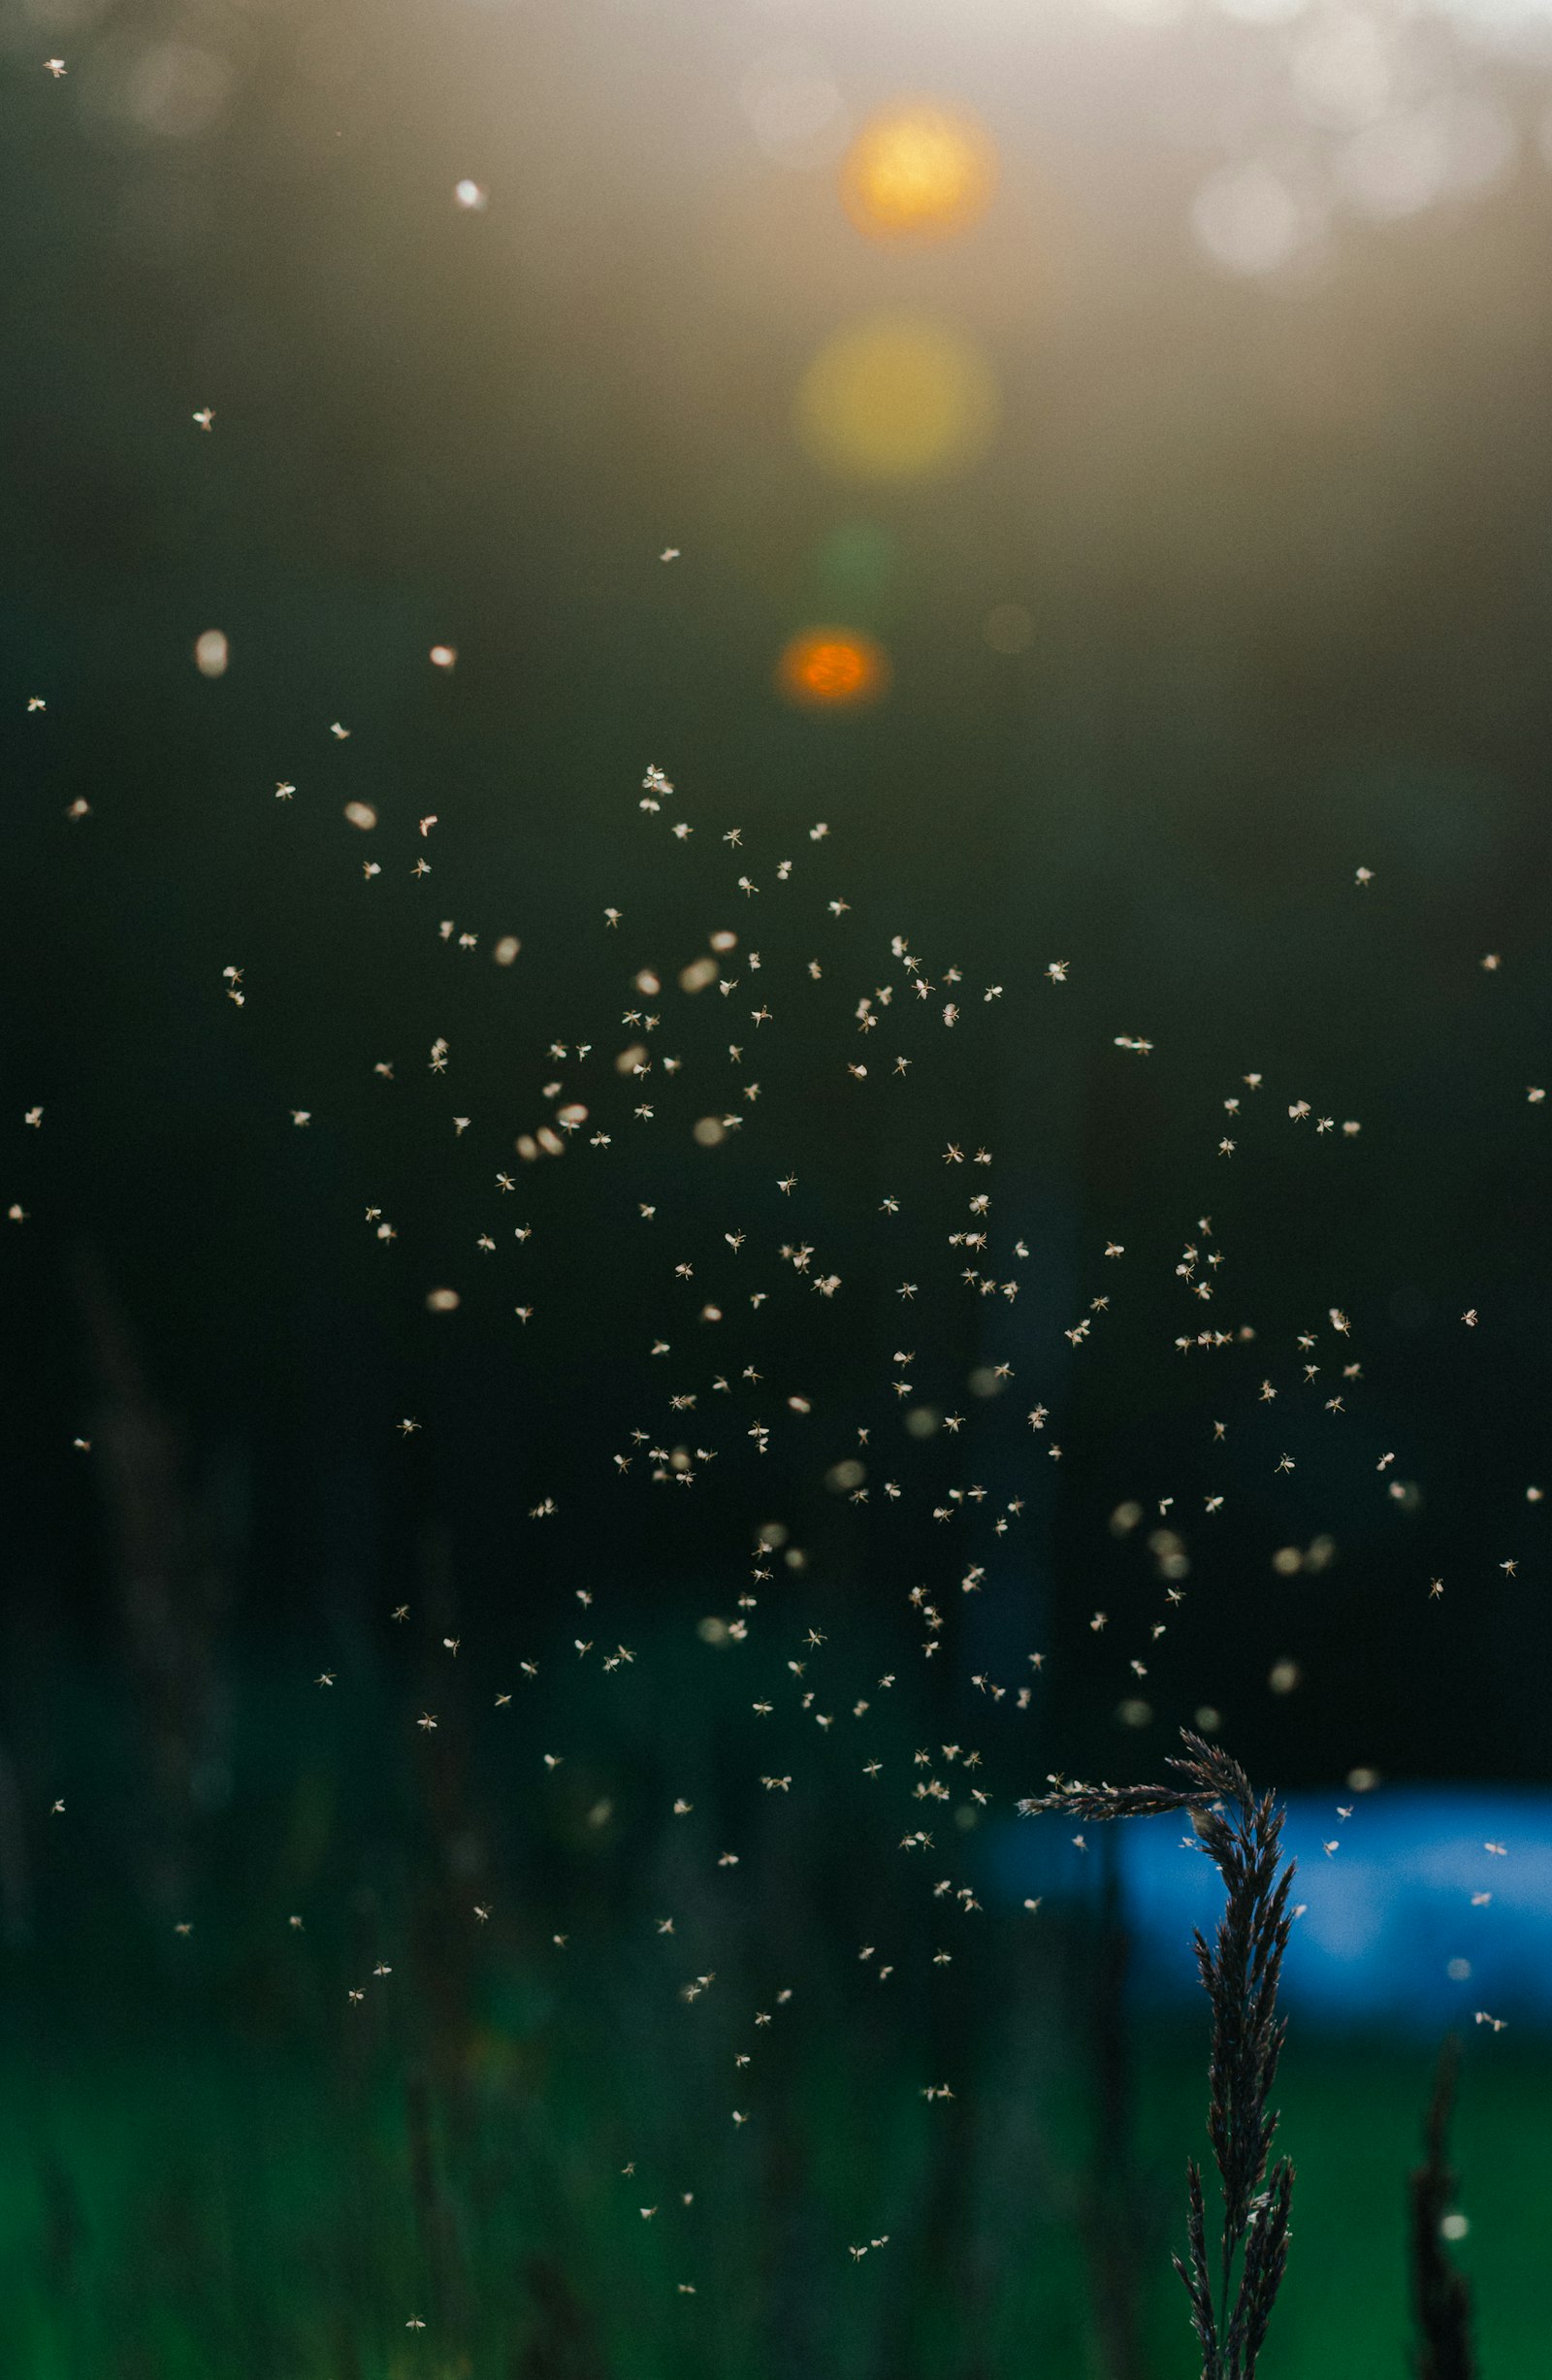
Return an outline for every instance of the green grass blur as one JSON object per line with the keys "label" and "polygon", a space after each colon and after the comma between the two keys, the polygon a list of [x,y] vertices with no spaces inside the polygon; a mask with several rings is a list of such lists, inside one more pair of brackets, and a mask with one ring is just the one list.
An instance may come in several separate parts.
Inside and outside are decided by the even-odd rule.
{"label": "green grass blur", "polygon": [[[0,2224],[6,2241],[5,2368],[36,2380],[449,2380],[461,2374],[558,2380],[785,2380],[790,2373],[964,2375],[1020,2370],[1100,2380],[1083,2222],[1067,2201],[1089,2150],[1083,2099],[1047,2041],[977,2077],[974,2111],[922,2100],[914,2077],[838,2040],[793,2066],[784,2100],[709,2153],[695,2141],[695,2109],[629,2021],[558,2022],[552,1986],[534,1974],[525,1982],[531,2028],[479,2027],[457,2076],[402,2078],[376,2047],[308,2061],[149,2025],[130,2056],[74,2061],[68,2074],[8,2061]],[[1294,2251],[1264,2366],[1268,2380],[1406,2371],[1404,2185],[1425,2079],[1425,2054],[1305,2041],[1288,2054],[1283,2101],[1299,2174]],[[1483,2371],[1534,2372],[1545,2336],[1543,2292],[1522,2245],[1552,2218],[1552,2181],[1522,2113],[1527,2091],[1545,2090],[1545,2061],[1513,2051],[1471,2072],[1457,2138],[1471,2230],[1459,2254],[1476,2291]],[[1200,2128],[1200,2052],[1178,2035],[1145,2041],[1142,2149],[1148,2195],[1174,2235],[1180,2166]],[[1145,2370],[1163,2376],[1193,2369],[1180,2292],[1158,2253],[1139,2283]],[[889,2240],[858,2263],[846,2249],[883,2232]]]}

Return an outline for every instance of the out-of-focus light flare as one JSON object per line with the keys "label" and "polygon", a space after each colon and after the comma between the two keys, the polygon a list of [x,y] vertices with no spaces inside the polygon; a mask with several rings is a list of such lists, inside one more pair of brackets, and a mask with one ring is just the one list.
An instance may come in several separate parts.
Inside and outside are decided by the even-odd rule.
{"label": "out-of-focus light flare", "polygon": [[740,87],[740,101],[760,149],[776,162],[800,171],[836,161],[845,146],[850,125],[839,90],[824,62],[801,49],[786,49],[763,54],[749,69]]}
{"label": "out-of-focus light flare", "polygon": [[878,699],[888,687],[889,672],[887,656],[876,640],[861,632],[844,627],[825,626],[802,632],[791,639],[781,654],[777,673],[778,685],[789,700],[808,709],[857,708]]}
{"label": "out-of-focus light flare", "polygon": [[1310,228],[1298,197],[1278,176],[1258,163],[1228,168],[1212,175],[1201,184],[1192,203],[1191,223],[1199,245],[1217,263],[1230,272],[1249,276],[1273,272],[1288,264],[1299,251]]}
{"label": "out-of-focus light flare", "polygon": [[443,644],[436,644],[430,650],[429,657],[433,665],[441,669],[451,669],[456,664],[457,657],[456,648]]}
{"label": "out-of-focus light flare", "polygon": [[997,385],[981,350],[944,326],[912,316],[885,315],[866,320],[836,335],[817,355],[800,382],[796,407],[798,431],[815,458],[841,476],[870,481],[901,481],[945,475],[975,461],[990,439],[998,414]]}
{"label": "out-of-focus light flare", "polygon": [[1357,131],[1336,157],[1336,178],[1342,193],[1358,211],[1377,220],[1400,219],[1454,193],[1485,190],[1501,179],[1513,164],[1519,146],[1514,120],[1489,101],[1448,92],[1418,108],[1391,115]]}
{"label": "out-of-focus light flare", "polygon": [[202,633],[195,642],[194,653],[196,666],[201,674],[209,678],[218,678],[225,673],[229,665],[229,642],[223,632],[212,629]]}
{"label": "out-of-focus light flare", "polygon": [[973,118],[922,100],[893,107],[867,121],[848,150],[841,172],[841,195],[856,228],[876,240],[942,240],[964,232],[986,212],[997,183],[997,152],[988,135]]}
{"label": "out-of-focus light flare", "polygon": [[488,193],[472,179],[465,178],[455,185],[454,198],[459,207],[469,212],[483,212],[488,204]]}
{"label": "out-of-focus light flare", "polygon": [[174,39],[132,52],[127,61],[109,66],[97,76],[92,104],[108,113],[121,114],[146,132],[168,139],[197,138],[210,130],[226,107],[235,80],[233,64],[216,51]]}

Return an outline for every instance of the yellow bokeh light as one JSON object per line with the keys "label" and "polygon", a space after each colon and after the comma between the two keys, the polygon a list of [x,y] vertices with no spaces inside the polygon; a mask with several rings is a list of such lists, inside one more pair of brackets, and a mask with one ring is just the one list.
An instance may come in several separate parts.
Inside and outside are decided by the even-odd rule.
{"label": "yellow bokeh light", "polygon": [[937,240],[954,236],[980,219],[989,206],[997,179],[997,155],[990,138],[974,119],[918,100],[894,106],[865,123],[847,154],[841,172],[841,196],[854,224],[866,235],[881,240]]}
{"label": "yellow bokeh light", "polygon": [[889,673],[887,657],[877,641],[861,632],[845,627],[825,626],[805,631],[792,638],[782,652],[777,668],[777,682],[788,699],[805,707],[826,709],[856,707],[877,699],[887,687]]}
{"label": "yellow bokeh light", "polygon": [[875,316],[837,335],[819,353],[802,378],[796,403],[799,433],[817,459],[841,476],[871,481],[897,481],[941,476],[966,466],[984,450],[997,420],[997,393],[991,371],[978,348],[937,323],[907,315]]}

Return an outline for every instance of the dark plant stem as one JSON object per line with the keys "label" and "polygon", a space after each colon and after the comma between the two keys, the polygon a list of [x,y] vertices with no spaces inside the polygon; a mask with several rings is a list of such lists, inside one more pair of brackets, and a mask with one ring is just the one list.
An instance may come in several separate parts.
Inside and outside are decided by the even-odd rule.
{"label": "dark plant stem", "polygon": [[1444,2250],[1441,2226],[1456,2192],[1456,2177],[1448,2163],[1447,2135],[1459,2066],[1459,2041],[1449,2035],[1442,2045],[1425,2126],[1426,2162],[1413,2169],[1409,2177],[1410,2230],[1413,2306],[1420,2340],[1415,2364],[1419,2380],[1473,2380],[1476,2366],[1471,2345],[1470,2290]]}
{"label": "dark plant stem", "polygon": [[1051,1780],[1051,1793],[1020,1804],[1023,1812],[1058,1811],[1089,1821],[1183,1811],[1225,1886],[1225,1907],[1212,1944],[1195,1933],[1194,1951],[1212,2012],[1208,2130],[1219,2179],[1222,2206],[1215,2294],[1207,2242],[1207,2213],[1199,2168],[1188,2163],[1187,2258],[1173,2260],[1187,2292],[1203,2360],[1203,2380],[1252,2380],[1285,2266],[1293,2168],[1285,2158],[1267,2170],[1278,2114],[1269,2105],[1286,2028],[1277,2009],[1277,1991],[1289,1930],[1287,1904],[1294,1866],[1281,1853],[1282,1813],[1272,1794],[1257,1797],[1237,1762],[1184,1730],[1185,1756],[1170,1762],[1185,1780],[1181,1785],[1117,1787]]}
{"label": "dark plant stem", "polygon": [[1083,2223],[1090,2269],[1095,2320],[1107,2380],[1144,2380],[1139,2287],[1144,2258],[1145,2196],[1137,2170],[1135,2098],[1126,2008],[1126,1983],[1130,1945],[1115,1841],[1107,1837],[1101,1875],[1101,1895],[1094,1949],[1097,1972],[1086,1979],[1084,1996],[1095,2106],[1095,2126],[1089,2173],[1083,2205]]}

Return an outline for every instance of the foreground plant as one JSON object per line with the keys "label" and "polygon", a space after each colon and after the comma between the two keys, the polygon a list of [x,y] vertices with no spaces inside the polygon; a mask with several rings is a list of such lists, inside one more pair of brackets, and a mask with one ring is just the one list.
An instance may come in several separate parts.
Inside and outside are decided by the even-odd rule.
{"label": "foreground plant", "polygon": [[1294,1863],[1283,1864],[1280,1842],[1282,1812],[1271,1793],[1258,1798],[1236,1761],[1183,1729],[1184,1755],[1168,1763],[1184,1780],[1179,1785],[1092,1786],[1051,1777],[1052,1792],[1018,1804],[1023,1814],[1058,1811],[1089,1822],[1184,1811],[1224,1884],[1226,1907],[1211,1947],[1199,1931],[1193,1936],[1198,1964],[1212,2010],[1208,2130],[1221,2187],[1222,2214],[1215,2274],[1209,2262],[1205,2198],[1198,2163],[1188,2161],[1188,2259],[1173,2258],[1187,2291],[1203,2360],[1202,2380],[1252,2380],[1285,2266],[1293,2168],[1286,2157],[1266,2170],[1278,2117],[1269,2103],[1286,2028],[1277,2009],[1277,1991],[1290,1926],[1287,1904]]}
{"label": "foreground plant", "polygon": [[1444,2224],[1455,2197],[1456,2177],[1449,2164],[1448,2136],[1459,2061],[1459,2043],[1451,2035],[1442,2047],[1425,2128],[1426,2162],[1411,2172],[1409,2186],[1413,2302],[1419,2340],[1416,2365],[1419,2380],[1473,2380],[1475,2365],[1471,2342],[1471,2300],[1468,2285],[1444,2250]]}

